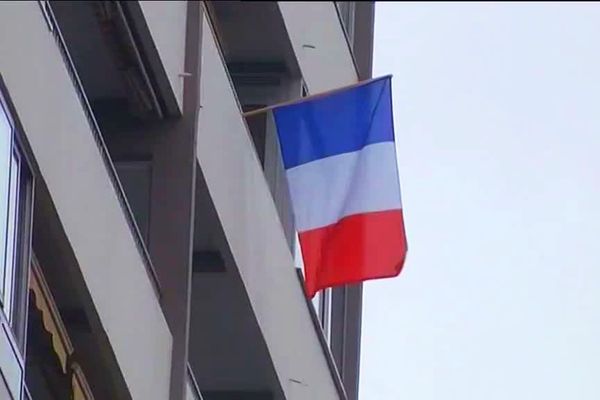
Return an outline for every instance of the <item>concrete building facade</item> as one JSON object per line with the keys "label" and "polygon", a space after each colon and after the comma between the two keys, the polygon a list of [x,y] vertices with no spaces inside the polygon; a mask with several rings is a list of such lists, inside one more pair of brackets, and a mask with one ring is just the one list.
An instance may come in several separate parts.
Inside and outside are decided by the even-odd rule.
{"label": "concrete building facade", "polygon": [[243,112],[349,84],[371,77],[374,6],[373,2],[108,1],[0,2],[0,376],[0,399],[23,400],[103,399],[184,400],[358,400],[362,290],[359,285],[324,291],[312,301],[306,300],[291,209],[273,122],[268,114],[244,118]]}

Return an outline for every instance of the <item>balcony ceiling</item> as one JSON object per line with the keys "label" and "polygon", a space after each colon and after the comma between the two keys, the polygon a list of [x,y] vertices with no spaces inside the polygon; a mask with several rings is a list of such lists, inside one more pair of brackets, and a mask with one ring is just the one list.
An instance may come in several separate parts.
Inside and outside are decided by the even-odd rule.
{"label": "balcony ceiling", "polygon": [[122,84],[118,69],[113,59],[106,41],[103,37],[96,19],[94,2],[65,1],[67,2],[56,2],[52,7],[59,21],[61,31],[68,41],[69,49],[72,57],[77,64],[79,74],[86,87],[87,95],[92,98],[111,97],[124,97],[126,93]]}
{"label": "balcony ceiling", "polygon": [[218,2],[210,2],[210,10],[227,62],[239,64],[246,63],[266,63],[270,65],[278,63],[284,65],[288,73],[295,75],[299,74],[299,70],[277,2],[253,2],[231,1],[220,1]]}
{"label": "balcony ceiling", "polygon": [[96,106],[109,107],[138,118],[144,118],[159,114],[153,90],[149,83],[144,71],[145,67],[141,64],[136,54],[137,46],[128,30],[128,25],[116,3],[96,1],[84,2],[76,1],[52,2],[52,8],[59,24],[60,30],[67,44],[68,49],[89,100],[97,113]]}

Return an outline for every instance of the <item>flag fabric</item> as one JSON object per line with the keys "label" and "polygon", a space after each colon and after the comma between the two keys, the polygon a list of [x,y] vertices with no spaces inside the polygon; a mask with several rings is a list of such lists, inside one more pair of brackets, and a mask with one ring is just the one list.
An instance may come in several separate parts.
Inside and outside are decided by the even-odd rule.
{"label": "flag fabric", "polygon": [[397,276],[401,271],[407,251],[394,137],[391,94],[391,76],[386,76],[360,85],[319,97],[275,108],[273,112],[289,188],[296,228],[298,232],[305,270],[305,284],[307,295],[312,298],[318,291],[330,287],[361,282],[370,279]]}

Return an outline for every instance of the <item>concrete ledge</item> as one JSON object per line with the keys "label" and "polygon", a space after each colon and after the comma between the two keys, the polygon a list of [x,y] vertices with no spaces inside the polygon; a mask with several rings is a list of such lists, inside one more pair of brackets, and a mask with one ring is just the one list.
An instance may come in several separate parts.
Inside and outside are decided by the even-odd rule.
{"label": "concrete ledge", "polygon": [[283,1],[278,3],[290,39],[303,77],[309,93],[317,93],[353,83],[358,80],[358,75],[350,49],[334,2],[324,2],[320,1],[304,2]]}

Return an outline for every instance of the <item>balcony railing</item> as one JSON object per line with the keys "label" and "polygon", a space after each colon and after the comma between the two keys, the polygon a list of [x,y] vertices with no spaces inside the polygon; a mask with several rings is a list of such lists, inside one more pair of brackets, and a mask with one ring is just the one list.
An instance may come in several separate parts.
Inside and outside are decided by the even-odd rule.
{"label": "balcony railing", "polygon": [[185,400],[204,400],[199,389],[192,370],[188,362],[187,366],[186,385],[186,395]]}
{"label": "balcony railing", "polygon": [[356,2],[348,1],[344,2],[340,1],[335,1],[336,12],[344,34],[354,67],[358,73],[359,70],[354,49],[354,34],[355,14]]}

